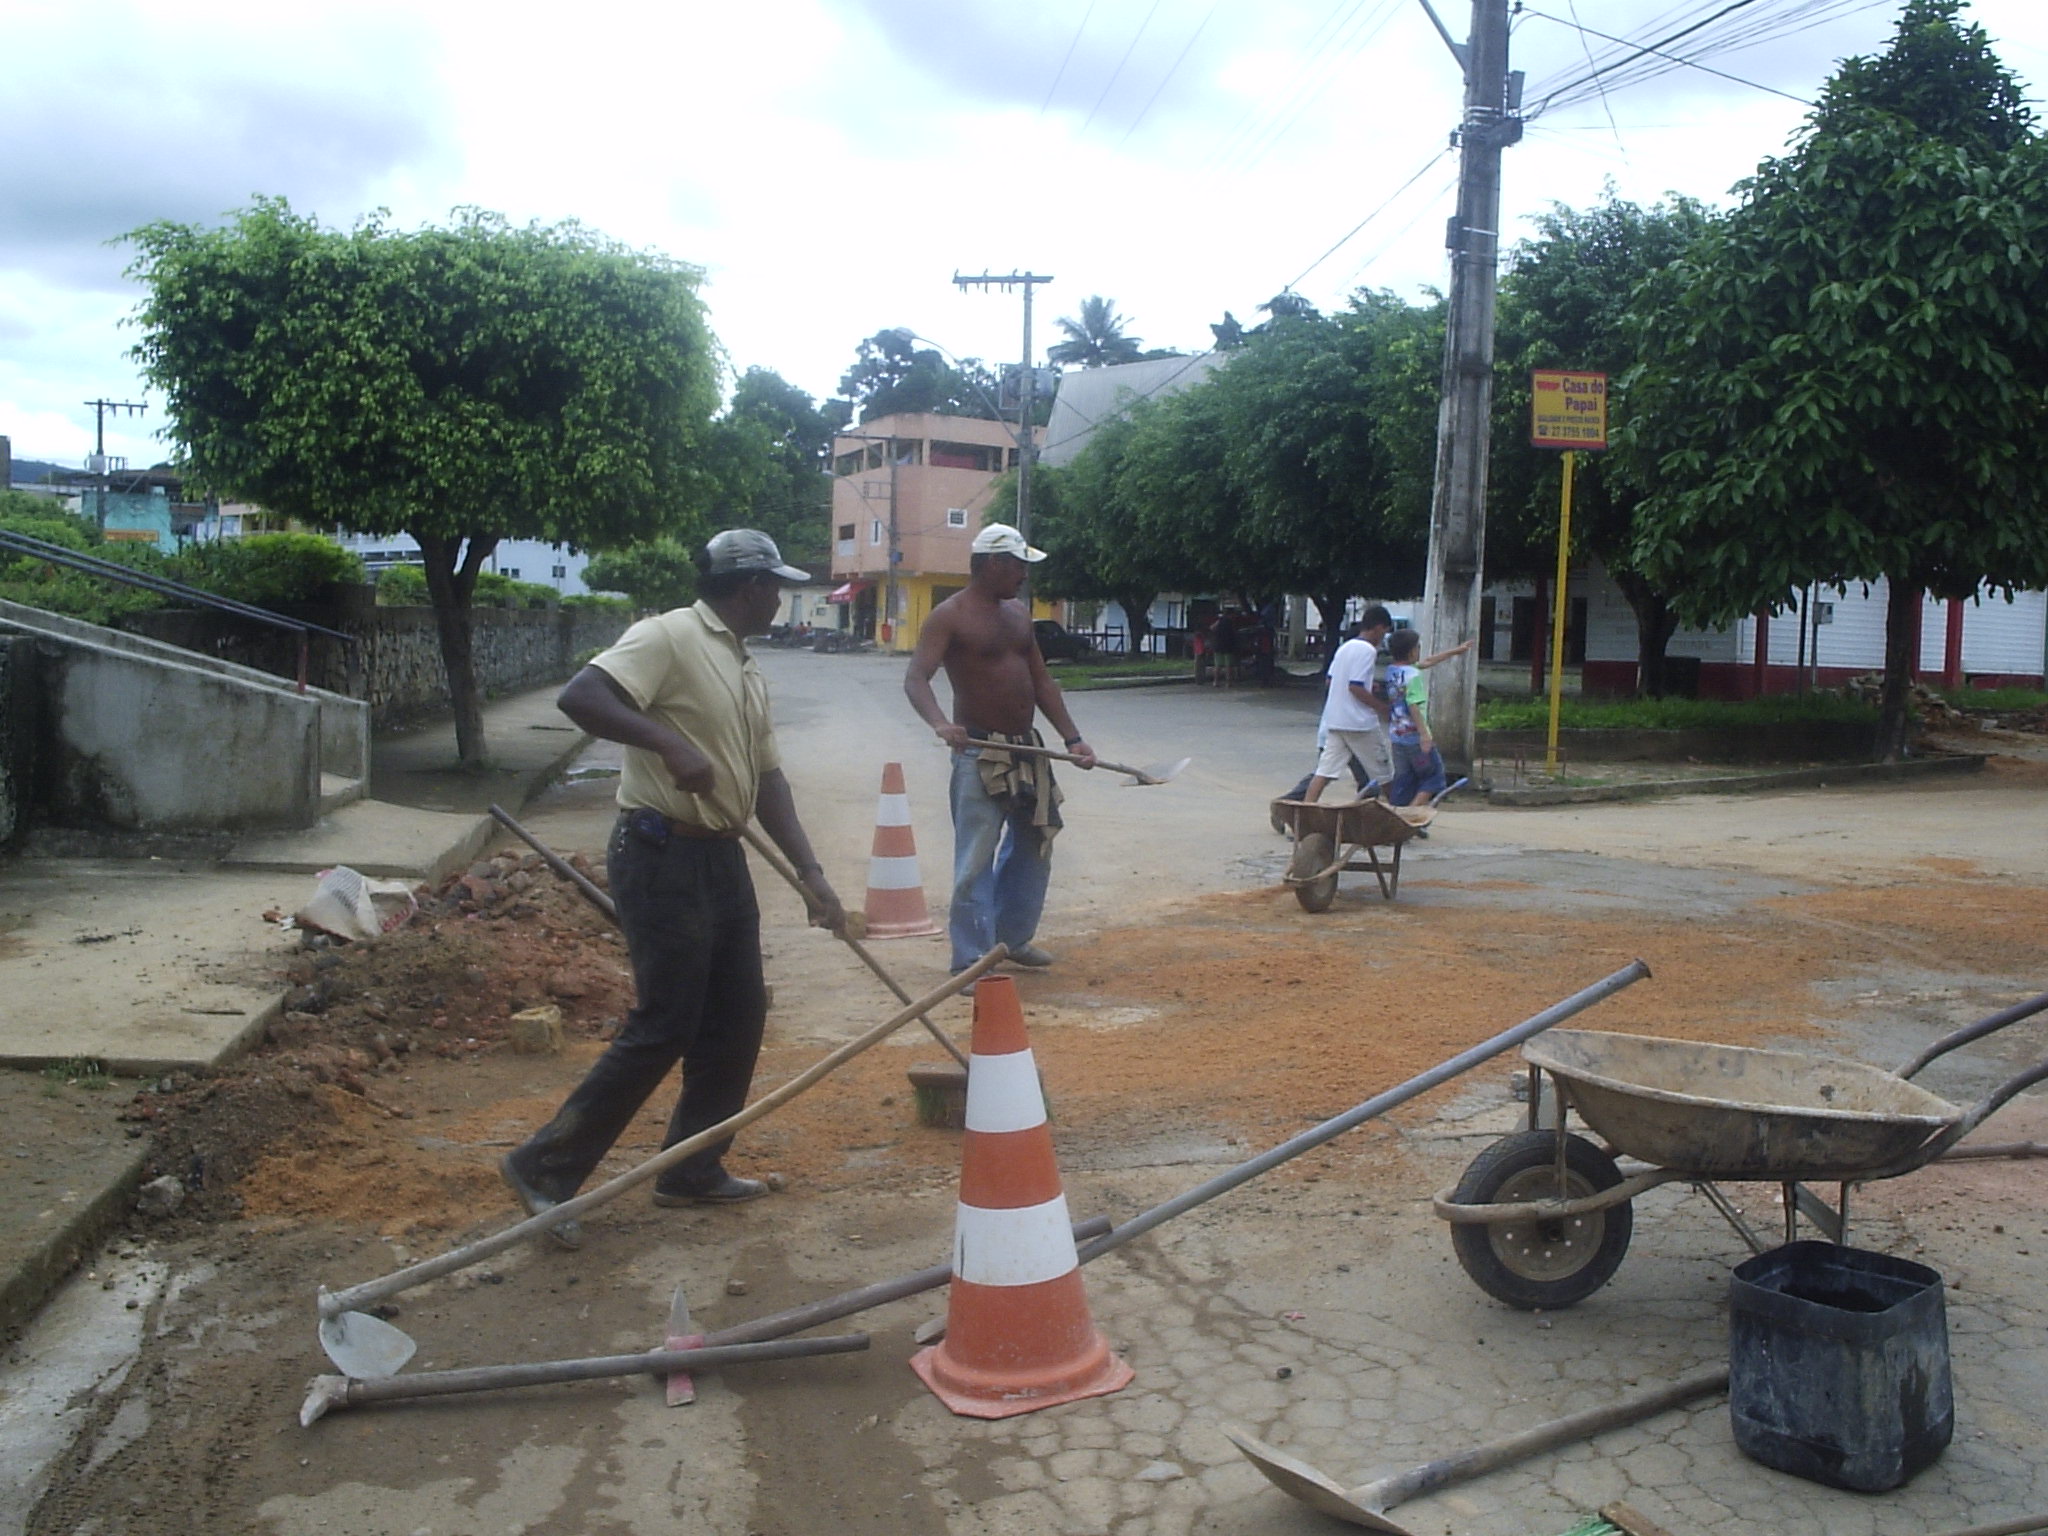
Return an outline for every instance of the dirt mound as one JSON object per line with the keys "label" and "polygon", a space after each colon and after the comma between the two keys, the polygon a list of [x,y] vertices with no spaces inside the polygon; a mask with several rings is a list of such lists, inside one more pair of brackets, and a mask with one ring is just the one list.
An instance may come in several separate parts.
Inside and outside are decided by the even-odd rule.
{"label": "dirt mound", "polygon": [[[511,1015],[543,1003],[557,1005],[570,1040],[592,1042],[615,1030],[631,1003],[632,985],[623,945],[610,921],[557,879],[535,855],[500,854],[417,894],[421,909],[409,924],[369,943],[341,944],[311,932],[289,967],[285,1010],[253,1053],[217,1074],[171,1074],[137,1093],[122,1116],[153,1131],[150,1176],[175,1175],[189,1190],[179,1220],[216,1220],[242,1214],[351,1215],[377,1211],[379,1223],[406,1229],[422,1215],[439,1224],[473,1208],[480,1194],[475,1169],[452,1157],[443,1173],[414,1176],[375,1144],[377,1128],[416,1117],[408,1087],[422,1070],[506,1052]],[[604,876],[576,855],[571,861],[602,886]],[[351,1200],[350,1186],[378,1198]]]}

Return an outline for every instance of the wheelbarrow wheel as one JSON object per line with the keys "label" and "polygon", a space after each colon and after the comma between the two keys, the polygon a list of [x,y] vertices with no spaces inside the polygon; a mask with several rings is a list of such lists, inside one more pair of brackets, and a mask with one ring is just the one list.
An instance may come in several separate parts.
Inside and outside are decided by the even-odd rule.
{"label": "wheelbarrow wheel", "polygon": [[[1554,1310],[1573,1305],[1604,1285],[1622,1262],[1632,1234],[1632,1209],[1627,1201],[1605,1209],[1557,1219],[1455,1224],[1451,1236],[1460,1264],[1479,1287],[1504,1304],[1523,1310]],[[1566,1137],[1564,1189],[1558,1189],[1555,1130],[1529,1130],[1502,1139],[1473,1161],[1452,1196],[1461,1205],[1583,1198],[1614,1186],[1622,1177],[1614,1161],[1591,1142],[1573,1134]]]}
{"label": "wheelbarrow wheel", "polygon": [[1333,871],[1318,878],[1309,878],[1333,863],[1336,856],[1335,843],[1329,835],[1321,833],[1307,833],[1296,840],[1288,874],[1295,881],[1294,892],[1301,907],[1311,913],[1321,913],[1331,906],[1337,890],[1338,873]]}

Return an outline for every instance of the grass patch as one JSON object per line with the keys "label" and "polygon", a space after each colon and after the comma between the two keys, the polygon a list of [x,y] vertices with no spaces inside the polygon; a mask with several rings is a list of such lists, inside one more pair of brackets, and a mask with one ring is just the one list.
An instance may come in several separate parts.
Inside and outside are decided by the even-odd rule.
{"label": "grass patch", "polygon": [[[1696,700],[1677,698],[1614,700],[1565,698],[1562,702],[1561,727],[1569,729],[1655,730],[1718,729],[1766,724],[1805,723],[1875,724],[1879,715],[1876,706],[1827,692],[1807,695],[1773,695],[1745,701]],[[1476,726],[1492,730],[1546,729],[1549,717],[1547,699],[1515,699],[1486,701],[1477,710]]]}
{"label": "grass patch", "polygon": [[42,1070],[47,1092],[55,1092],[57,1088],[67,1086],[94,1091],[104,1090],[111,1085],[104,1062],[94,1058],[80,1057],[48,1064]]}
{"label": "grass patch", "polygon": [[1935,689],[1936,693],[1952,708],[1969,713],[2004,714],[2027,713],[2048,706],[2048,692],[2017,687],[1982,689],[1964,687],[1955,689]]}
{"label": "grass patch", "polygon": [[1193,680],[1193,665],[1190,659],[1159,656],[1138,655],[1126,657],[1095,657],[1083,660],[1048,663],[1048,671],[1060,684],[1063,690],[1087,691],[1091,686],[1110,681],[1134,678],[1175,677]]}

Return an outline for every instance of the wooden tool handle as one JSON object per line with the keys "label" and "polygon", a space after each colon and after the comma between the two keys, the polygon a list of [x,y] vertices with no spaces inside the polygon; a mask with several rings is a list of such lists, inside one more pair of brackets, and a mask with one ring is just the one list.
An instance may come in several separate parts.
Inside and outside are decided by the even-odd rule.
{"label": "wooden tool handle", "polygon": [[[742,829],[747,845],[774,868],[809,902],[799,873],[774,844],[749,826]],[[901,1003],[912,1003],[910,995],[854,935],[841,929],[835,933],[884,984]],[[918,1020],[963,1069],[969,1067],[968,1058],[927,1014],[919,1013]]]}
{"label": "wooden tool handle", "polygon": [[466,1267],[610,1201],[627,1190],[653,1178],[692,1153],[720,1141],[776,1109],[933,1006],[968,986],[1008,956],[1008,949],[999,943],[987,954],[887,1020],[829,1053],[802,1073],[720,1123],[675,1144],[612,1180],[477,1242],[339,1292],[321,1291],[317,1299],[320,1316],[330,1318]]}
{"label": "wooden tool handle", "polygon": [[1552,1420],[1494,1442],[1431,1462],[1351,1490],[1350,1497],[1370,1507],[1385,1509],[1443,1487],[1490,1472],[1546,1450],[1574,1442],[1650,1417],[1702,1396],[1726,1390],[1730,1376],[1725,1365],[1690,1374],[1662,1387],[1625,1397],[1608,1404]]}
{"label": "wooden tool handle", "polygon": [[[973,744],[1004,752],[1042,757],[1078,764],[1082,761],[1072,753],[1033,745],[988,741],[972,737]],[[1148,777],[1146,773],[1138,769],[1096,757],[1092,767],[1141,779]]]}

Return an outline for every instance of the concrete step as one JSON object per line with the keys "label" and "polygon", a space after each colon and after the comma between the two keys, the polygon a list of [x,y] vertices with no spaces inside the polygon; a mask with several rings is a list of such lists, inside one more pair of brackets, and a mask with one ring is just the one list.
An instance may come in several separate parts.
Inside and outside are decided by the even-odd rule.
{"label": "concrete step", "polygon": [[222,868],[310,874],[344,864],[365,875],[433,881],[472,862],[497,829],[489,816],[424,810],[373,799],[358,799],[324,816],[313,827],[283,832],[252,833],[239,839],[220,862]]}
{"label": "concrete step", "polygon": [[320,815],[325,818],[345,806],[361,800],[367,796],[368,784],[364,778],[353,778],[323,772],[321,776],[320,795]]}

